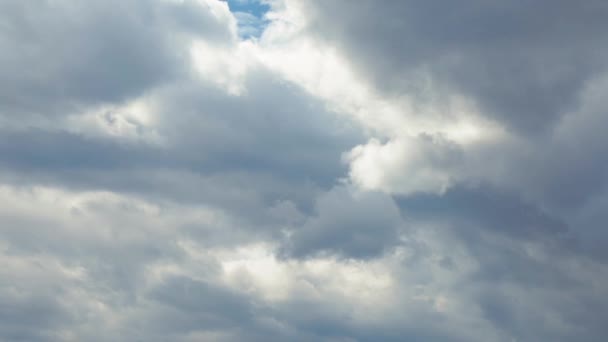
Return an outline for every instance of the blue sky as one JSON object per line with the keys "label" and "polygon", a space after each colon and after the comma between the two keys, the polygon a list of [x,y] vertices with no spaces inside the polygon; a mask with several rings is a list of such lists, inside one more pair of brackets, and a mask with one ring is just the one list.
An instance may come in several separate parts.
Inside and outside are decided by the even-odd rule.
{"label": "blue sky", "polygon": [[236,16],[239,26],[239,33],[243,39],[254,37],[259,37],[267,23],[264,19],[264,16],[270,8],[269,5],[260,0],[227,0],[230,9]]}
{"label": "blue sky", "polygon": [[229,7],[232,12],[244,12],[249,13],[257,17],[261,18],[269,9],[269,5],[260,0],[227,0]]}

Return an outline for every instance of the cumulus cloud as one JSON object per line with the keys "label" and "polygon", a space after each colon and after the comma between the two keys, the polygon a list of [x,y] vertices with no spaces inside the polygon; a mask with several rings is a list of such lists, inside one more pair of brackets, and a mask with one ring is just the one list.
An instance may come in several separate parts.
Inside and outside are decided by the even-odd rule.
{"label": "cumulus cloud", "polygon": [[[600,1],[580,5],[566,1],[548,1],[527,6],[520,2],[505,3],[469,1],[459,4],[447,4],[437,1],[424,2],[415,1],[390,1],[379,4],[373,1],[364,1],[354,6],[345,1],[329,2],[319,1],[301,2],[311,15],[310,29],[323,38],[344,48],[351,61],[378,86],[389,93],[414,92],[425,89],[417,80],[418,75],[428,75],[439,91],[457,92],[473,98],[488,115],[503,122],[511,128],[527,132],[537,132],[549,126],[574,107],[585,82],[603,70],[605,55],[605,22],[602,18],[606,7]],[[571,44],[569,49],[563,48],[564,40]]]}
{"label": "cumulus cloud", "polygon": [[295,228],[289,235],[285,252],[288,256],[297,257],[305,257],[320,254],[336,254],[340,257],[365,259],[384,254],[386,248],[399,244],[399,238],[398,234],[402,224],[398,209],[391,197],[384,194],[368,192],[357,193],[347,188],[339,187],[317,197],[315,205],[316,215],[311,217],[299,227]]}
{"label": "cumulus cloud", "polygon": [[602,319],[608,312],[605,220],[608,206],[606,117],[606,6],[598,1],[581,4],[559,1],[533,4],[468,1],[455,5],[433,1],[225,1],[215,0],[93,1],[49,0],[30,2],[8,0],[0,4],[0,257],[0,341],[556,341],[604,341],[608,333]]}
{"label": "cumulus cloud", "polygon": [[181,2],[161,1],[150,3],[143,1],[98,1],[88,4],[79,4],[69,1],[42,1],[34,3],[9,1],[2,4],[3,28],[0,41],[5,52],[2,57],[2,75],[6,82],[3,88],[2,99],[4,116],[38,115],[44,117],[69,114],[85,105],[119,102],[144,93],[151,87],[188,71],[184,58],[187,51],[189,38],[202,36],[208,41],[225,44],[234,40],[234,25],[227,24],[232,20],[226,7],[211,1],[185,1]]}

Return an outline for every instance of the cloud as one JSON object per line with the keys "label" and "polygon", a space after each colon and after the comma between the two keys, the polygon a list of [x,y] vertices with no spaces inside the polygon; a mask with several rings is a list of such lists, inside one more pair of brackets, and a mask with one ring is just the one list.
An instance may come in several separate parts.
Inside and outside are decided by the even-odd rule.
{"label": "cloud", "polygon": [[183,58],[188,48],[188,41],[193,37],[204,37],[207,41],[225,44],[235,40],[233,20],[227,9],[214,1],[158,1],[151,3],[135,0],[123,1],[94,1],[86,6],[68,1],[42,1],[36,4],[11,1],[2,4],[3,29],[0,43],[6,53],[2,55],[1,72],[6,80],[2,94],[2,116],[31,115],[43,116],[70,114],[83,106],[124,101],[144,93],[158,84],[188,72],[187,61]]}
{"label": "cloud", "polygon": [[[423,341],[603,341],[607,331],[601,319],[608,311],[604,223],[607,211],[605,114],[605,6],[599,3],[575,5],[561,1],[538,5],[468,1],[458,5],[417,1],[360,2],[280,0],[236,4],[216,0],[92,1],[84,5],[66,0],[27,2],[10,1],[0,4],[0,119],[0,339],[8,341],[400,341],[404,339]],[[256,38],[244,38],[247,21]]]}
{"label": "cloud", "polygon": [[288,238],[285,253],[289,256],[300,258],[320,254],[334,254],[347,258],[360,258],[365,259],[381,255],[390,247],[398,244],[398,237],[402,222],[397,208],[390,197],[383,194],[366,192],[360,193],[344,187],[339,187],[333,189],[317,198],[315,204],[316,215],[311,217],[299,227],[294,228]]}
{"label": "cloud", "polygon": [[442,193],[451,185],[455,165],[458,165],[462,154],[458,146],[447,141],[440,136],[436,137],[425,135],[421,135],[417,137],[389,141],[385,144],[381,144],[376,140],[371,140],[365,145],[360,145],[354,148],[345,156],[350,165],[350,178],[357,184],[364,188],[380,190],[391,192],[414,193],[420,191]]}
{"label": "cloud", "polygon": [[[563,115],[576,106],[579,95],[586,82],[604,69],[605,22],[601,19],[606,6],[596,2],[580,6],[564,1],[549,1],[526,7],[520,1],[504,4],[470,1],[460,4],[446,4],[437,1],[425,2],[415,1],[391,1],[380,4],[368,0],[354,6],[345,2],[328,3],[321,1],[301,2],[310,15],[309,26],[316,35],[342,48],[359,70],[386,92],[394,94],[418,92],[425,86],[416,80],[419,75],[428,75],[439,92],[457,92],[470,97],[479,104],[487,115],[508,125],[512,129],[529,134],[549,128]],[[564,50],[565,41],[572,48]]]}
{"label": "cloud", "polygon": [[505,193],[486,187],[469,188],[461,186],[451,188],[441,195],[422,193],[400,198],[397,201],[408,217],[430,220],[445,221],[455,225],[462,225],[464,229],[469,225],[481,226],[487,229],[496,229],[505,234],[527,238],[536,236],[555,235],[567,232],[567,225],[519,198],[513,194]]}

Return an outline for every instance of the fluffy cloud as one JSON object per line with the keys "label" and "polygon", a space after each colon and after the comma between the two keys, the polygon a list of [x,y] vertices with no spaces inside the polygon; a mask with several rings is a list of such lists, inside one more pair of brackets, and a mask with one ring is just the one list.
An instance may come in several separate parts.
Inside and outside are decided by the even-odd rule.
{"label": "fluffy cloud", "polygon": [[383,194],[367,192],[357,193],[348,188],[338,187],[318,197],[315,204],[316,214],[294,230],[289,236],[285,253],[290,256],[303,257],[319,254],[336,254],[343,257],[365,259],[383,254],[387,247],[398,244],[399,227],[402,223],[399,214],[398,208],[390,197]]}
{"label": "fluffy cloud", "polygon": [[[457,4],[445,4],[439,1],[389,1],[379,4],[373,1],[364,1],[354,6],[346,1],[325,2],[321,1],[301,2],[310,14],[309,25],[318,36],[345,49],[351,61],[379,87],[390,94],[422,91],[426,85],[417,80],[429,77],[437,91],[457,92],[473,98],[489,116],[501,121],[513,129],[529,132],[537,132],[549,126],[574,107],[585,83],[603,69],[605,62],[606,24],[603,18],[606,5],[596,2],[580,5],[564,1],[546,1],[529,7],[519,1],[506,3],[470,1]],[[563,48],[566,41],[570,48]]]}
{"label": "fluffy cloud", "polygon": [[217,0],[91,1],[84,5],[70,0],[8,1],[0,4],[0,180],[0,339],[8,341],[403,341],[603,341],[608,332],[601,319],[608,311],[605,243],[607,142],[605,135],[605,5],[595,2],[579,5],[562,1],[534,4],[467,1],[458,5],[424,1],[221,1]]}

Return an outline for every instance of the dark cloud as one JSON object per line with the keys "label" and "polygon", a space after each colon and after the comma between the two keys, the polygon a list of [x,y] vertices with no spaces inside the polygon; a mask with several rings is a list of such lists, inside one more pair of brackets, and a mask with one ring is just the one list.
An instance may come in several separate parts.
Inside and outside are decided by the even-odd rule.
{"label": "dark cloud", "polygon": [[[547,339],[566,341],[583,336],[584,340],[599,341],[606,333],[604,328],[597,325],[594,316],[606,310],[606,302],[599,303],[591,309],[581,309],[587,301],[588,293],[593,292],[595,287],[584,275],[590,249],[582,248],[578,233],[561,220],[508,192],[486,186],[469,186],[459,185],[440,195],[418,194],[396,199],[409,225],[419,232],[415,235],[431,234],[442,237],[449,248],[426,247],[426,253],[411,254],[413,262],[406,264],[410,267],[433,267],[434,259],[438,257],[441,277],[456,273],[467,274],[466,281],[454,285],[453,291],[468,298],[471,304],[478,307],[484,319],[496,328],[501,340],[530,340]],[[414,243],[425,244],[426,238]],[[436,272],[431,282],[438,281]],[[444,267],[445,260],[449,260],[449,267]],[[475,267],[470,269],[472,259]],[[574,229],[584,229],[577,225]],[[467,257],[463,257],[463,249]]]}
{"label": "dark cloud", "polygon": [[448,222],[453,225],[465,229],[469,227],[482,227],[483,229],[494,230],[506,235],[527,239],[548,236],[554,236],[567,233],[568,225],[531,204],[524,201],[515,194],[484,186],[468,187],[461,184],[448,189],[444,194],[430,194],[422,193],[404,197],[398,196],[397,202],[404,212],[405,216],[414,219],[430,220]]}
{"label": "dark cloud", "polygon": [[239,293],[203,282],[184,277],[175,277],[167,280],[162,284],[154,289],[151,297],[160,303],[172,308],[179,314],[170,321],[165,322],[167,330],[178,328],[181,334],[188,330],[221,330],[229,328],[243,328],[255,319],[254,307],[249,298]]}
{"label": "dark cloud", "polygon": [[[94,136],[58,128],[26,128],[16,130],[4,127],[0,136],[1,165],[4,177],[23,183],[59,184],[78,189],[110,189],[116,191],[160,196],[182,201],[233,201],[225,204],[238,209],[238,197],[247,196],[247,188],[260,200],[269,204],[287,197],[305,206],[318,187],[328,188],[346,172],[346,167],[340,160],[341,153],[361,139],[361,133],[350,123],[339,119],[317,100],[310,97],[299,88],[283,83],[271,71],[259,66],[244,79],[247,92],[239,96],[231,95],[207,82],[186,76],[178,82],[169,83],[152,93],[155,97],[153,113],[159,122],[153,128],[165,143],[158,144],[140,140],[132,141],[109,136]],[[123,114],[120,109],[108,109],[104,115],[104,121]],[[148,128],[137,126],[138,133]]]}
{"label": "dark cloud", "polygon": [[230,42],[233,38],[229,29],[209,12],[208,8],[194,1],[174,2],[150,2],[134,0],[122,1],[92,1],[85,4],[69,1],[41,1],[27,2],[9,0],[0,4],[0,14],[3,24],[0,33],[0,47],[4,52],[0,58],[0,74],[4,80],[0,94],[0,115],[7,116],[69,114],[85,105],[123,101],[143,93],[161,82],[185,73],[188,69],[188,47],[186,34],[203,36],[210,41]]}
{"label": "dark cloud", "polygon": [[544,1],[530,5],[521,1],[512,1],[505,3],[471,0],[460,3],[447,4],[441,1],[364,1],[353,4],[347,1],[306,1],[305,6],[312,15],[311,30],[320,37],[343,48],[348,58],[381,89],[392,95],[409,94],[422,94],[428,85],[427,75],[436,93],[453,92],[472,97],[481,107],[485,115],[505,123],[511,128],[528,134],[545,130],[553,125],[559,117],[576,107],[580,93],[587,81],[605,68],[607,35],[605,16],[608,12],[606,4],[600,1],[591,1],[581,5],[566,1]]}
{"label": "dark cloud", "polygon": [[11,341],[49,341],[59,339],[57,332],[73,323],[75,319],[70,313],[69,309],[63,305],[50,294],[42,295],[31,295],[6,292],[0,289],[0,335],[4,340]]}
{"label": "dark cloud", "polygon": [[366,259],[379,256],[389,248],[399,243],[399,232],[402,224],[397,207],[389,196],[379,193],[356,193],[346,187],[337,187],[317,198],[315,204],[315,213],[302,226],[296,227],[286,243],[284,254],[292,257],[303,258],[323,254],[334,254],[345,258]]}

